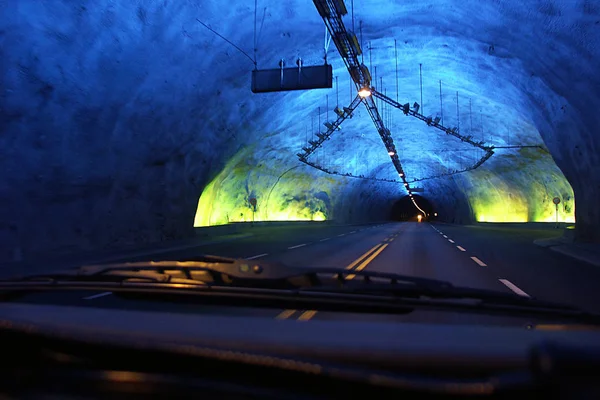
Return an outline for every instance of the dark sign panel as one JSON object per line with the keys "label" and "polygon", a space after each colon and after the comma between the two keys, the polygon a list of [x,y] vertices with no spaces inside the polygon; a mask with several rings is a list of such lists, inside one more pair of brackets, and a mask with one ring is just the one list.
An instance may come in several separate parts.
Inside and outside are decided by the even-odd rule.
{"label": "dark sign panel", "polygon": [[279,69],[259,70],[252,71],[252,93],[258,93],[284,91],[303,90],[325,88],[332,88],[333,75],[332,74],[332,66],[328,64],[327,65],[303,67],[300,68],[296,67]]}

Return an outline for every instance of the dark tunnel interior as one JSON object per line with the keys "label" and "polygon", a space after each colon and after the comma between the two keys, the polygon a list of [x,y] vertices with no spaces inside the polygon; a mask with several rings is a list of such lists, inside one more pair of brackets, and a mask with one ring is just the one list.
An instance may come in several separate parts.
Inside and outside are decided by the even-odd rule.
{"label": "dark tunnel interior", "polygon": [[[414,200],[418,206],[422,211],[417,208],[409,196],[405,196],[396,201],[393,206],[390,215],[390,220],[395,221],[412,221],[417,220],[419,214],[428,219],[432,219],[435,218],[435,211],[433,206],[430,201],[423,197],[418,195],[413,195]],[[426,215],[423,215],[423,210]]]}

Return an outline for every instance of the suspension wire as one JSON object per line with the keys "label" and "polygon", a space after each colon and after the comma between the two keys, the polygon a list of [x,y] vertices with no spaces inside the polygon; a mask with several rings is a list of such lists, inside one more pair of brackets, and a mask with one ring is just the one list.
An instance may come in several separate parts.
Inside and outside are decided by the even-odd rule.
{"label": "suspension wire", "polygon": [[372,55],[371,46],[371,42],[369,42],[369,61],[370,65],[369,66],[369,70],[373,71],[372,64]]}
{"label": "suspension wire", "polygon": [[254,20],[254,58],[255,68],[256,70],[257,60],[257,8],[258,0],[255,0]]}
{"label": "suspension wire", "polygon": [[225,37],[216,31],[211,28],[206,24],[197,18],[196,19],[197,21],[206,28],[213,33],[219,37],[224,40],[235,48],[248,58],[250,60],[251,60],[255,67],[255,69],[257,64],[256,61],[243,50]]}
{"label": "suspension wire", "polygon": [[457,106],[457,122],[458,126],[457,126],[459,133],[460,131],[460,122],[459,105],[459,93],[457,90],[456,94]]}
{"label": "suspension wire", "polygon": [[320,107],[318,107],[318,124],[317,129],[320,134],[321,131],[321,118]]}
{"label": "suspension wire", "polygon": [[442,91],[442,82],[440,79],[439,83],[440,89],[440,107],[441,119],[442,125],[444,125],[443,108]]}
{"label": "suspension wire", "polygon": [[361,49],[363,49],[361,57],[361,64],[364,64],[364,47],[363,38],[362,19],[359,24],[360,33]]}
{"label": "suspension wire", "polygon": [[329,120],[329,109],[328,98],[328,94],[326,94],[326,122],[330,121]]}
{"label": "suspension wire", "polygon": [[469,101],[470,119],[470,125],[471,123],[470,131],[471,136],[473,133],[473,127],[472,110],[472,102],[470,97]]}
{"label": "suspension wire", "polygon": [[338,82],[338,78],[336,75],[335,79],[336,85],[336,108],[340,107],[339,106],[339,91]]}
{"label": "suspension wire", "polygon": [[398,73],[398,62],[397,45],[397,41],[398,40],[394,39],[395,60],[396,70],[396,97],[397,97],[396,101],[399,102],[399,92]]}
{"label": "suspension wire", "polygon": [[420,62],[420,82],[421,100],[421,114],[424,115],[423,96],[423,89],[422,70],[422,64]]}

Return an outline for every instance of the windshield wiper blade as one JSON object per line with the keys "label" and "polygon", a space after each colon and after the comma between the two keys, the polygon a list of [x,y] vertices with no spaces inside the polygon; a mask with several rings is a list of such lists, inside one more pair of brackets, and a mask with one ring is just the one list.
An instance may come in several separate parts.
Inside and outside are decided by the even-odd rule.
{"label": "windshield wiper blade", "polygon": [[212,256],[203,256],[194,261],[178,261],[136,262],[112,264],[90,265],[59,273],[27,276],[13,282],[31,282],[52,284],[58,281],[67,282],[114,282],[184,283],[201,285],[273,289],[282,289],[343,294],[362,294],[410,298],[457,299],[474,299],[487,304],[541,307],[570,310],[577,310],[577,308],[561,304],[546,302],[510,293],[481,289],[458,287],[447,281],[374,271],[358,271],[330,268],[297,268],[278,263],[257,262],[252,260],[236,259]]}

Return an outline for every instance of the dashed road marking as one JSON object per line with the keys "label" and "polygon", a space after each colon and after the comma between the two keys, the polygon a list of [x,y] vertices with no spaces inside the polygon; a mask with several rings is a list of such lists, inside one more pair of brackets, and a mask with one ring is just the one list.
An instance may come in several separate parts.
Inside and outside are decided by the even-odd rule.
{"label": "dashed road marking", "polygon": [[499,279],[500,283],[501,282],[511,290],[518,295],[525,297],[530,297],[529,295],[515,285],[509,281],[505,279]]}
{"label": "dashed road marking", "polygon": [[465,250],[464,248],[460,246],[455,246],[461,251],[466,252],[466,248]]}
{"label": "dashed road marking", "polygon": [[298,317],[298,321],[307,321],[309,320],[316,315],[317,311],[315,310],[309,310],[304,312]]}
{"label": "dashed road marking", "polygon": [[447,240],[451,243],[455,243],[456,242],[451,239],[449,239]]}
{"label": "dashed road marking", "polygon": [[345,234],[344,234],[340,234],[336,236],[341,237],[345,236]]}
{"label": "dashed road marking", "polygon": [[296,311],[297,310],[287,309],[289,310],[285,310],[278,315],[277,314],[276,319],[286,319],[292,316]]}
{"label": "dashed road marking", "polygon": [[443,235],[444,238],[449,238],[445,235]]}
{"label": "dashed road marking", "polygon": [[302,247],[308,245],[305,243],[303,244],[296,245],[294,246],[288,247],[288,249],[294,249]]}
{"label": "dashed road marking", "polygon": [[106,292],[102,293],[85,297],[82,299],[86,300],[90,300],[102,297],[107,296],[112,294],[112,292]]}
{"label": "dashed road marking", "polygon": [[323,238],[325,239],[321,239],[320,242],[324,242],[325,241],[330,240],[330,238]]}
{"label": "dashed road marking", "polygon": [[487,266],[487,264],[486,264],[482,261],[476,257],[473,256],[470,258],[474,261],[479,265],[483,267]]}
{"label": "dashed road marking", "polygon": [[356,233],[356,231],[351,231],[350,234]]}
{"label": "dashed road marking", "polygon": [[248,260],[260,258],[268,255],[268,253],[264,253],[262,254],[257,255],[255,256],[245,258],[248,259]]}

